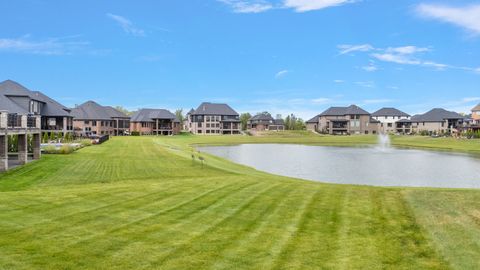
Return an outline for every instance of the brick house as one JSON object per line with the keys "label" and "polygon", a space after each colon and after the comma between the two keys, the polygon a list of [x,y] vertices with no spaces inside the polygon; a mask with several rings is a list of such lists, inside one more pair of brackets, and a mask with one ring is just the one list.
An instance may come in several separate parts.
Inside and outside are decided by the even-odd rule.
{"label": "brick house", "polygon": [[179,134],[182,127],[180,122],[174,114],[167,110],[163,109],[141,109],[133,114],[131,118],[130,127],[130,132],[137,132],[141,135],[175,135]]}
{"label": "brick house", "polygon": [[88,101],[74,108],[71,111],[74,118],[73,122],[75,134],[79,136],[84,136],[88,137],[94,135],[109,135],[118,136],[127,135],[130,127],[130,117],[123,113],[109,106],[102,106],[93,101]]}

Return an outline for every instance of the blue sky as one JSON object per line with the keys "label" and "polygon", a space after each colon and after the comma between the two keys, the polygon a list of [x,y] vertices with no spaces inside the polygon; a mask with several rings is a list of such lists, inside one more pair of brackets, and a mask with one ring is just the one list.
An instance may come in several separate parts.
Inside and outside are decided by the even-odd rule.
{"label": "blue sky", "polygon": [[126,1],[0,0],[0,80],[13,79],[33,90],[40,90],[70,107],[91,99],[105,105],[121,105],[130,109],[150,107],[172,109],[197,107],[201,101],[227,102],[240,112],[254,113],[267,110],[274,114],[294,113],[308,120],[328,107],[357,104],[370,111],[386,106],[394,106],[414,115],[438,106],[464,113],[480,101],[480,2],[457,1],[313,0],[159,0]]}

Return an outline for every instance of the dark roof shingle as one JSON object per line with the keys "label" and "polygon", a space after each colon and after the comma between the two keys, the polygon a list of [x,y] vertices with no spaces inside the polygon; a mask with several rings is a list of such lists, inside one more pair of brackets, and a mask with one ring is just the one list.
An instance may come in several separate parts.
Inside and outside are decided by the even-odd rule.
{"label": "dark roof shingle", "polygon": [[406,117],[410,117],[410,115],[406,113],[395,108],[383,108],[371,114],[373,115],[371,116],[393,116]]}
{"label": "dark roof shingle", "polygon": [[331,107],[320,114],[320,116],[336,116],[355,115],[370,115],[370,113],[355,105],[351,105],[348,107]]}
{"label": "dark roof shingle", "polygon": [[191,114],[194,115],[223,115],[234,116],[238,116],[238,113],[229,106],[230,105],[217,103],[204,102]]}
{"label": "dark roof shingle", "polygon": [[448,119],[464,119],[464,116],[461,115],[455,112],[445,110],[445,109],[440,108],[436,108],[429,111],[424,114],[419,115],[415,115],[411,118],[412,122],[442,122]]}
{"label": "dark roof shingle", "polygon": [[37,91],[32,91],[23,86],[18,83],[11,80],[7,80],[0,83],[0,110],[6,110],[12,113],[27,114],[29,113],[29,107],[25,108],[19,104],[9,99],[9,97],[22,97],[28,99],[35,100],[43,103],[41,114],[43,116],[53,116],[70,117],[71,115],[69,109],[58,102],[52,99],[41,92]]}
{"label": "dark roof shingle", "polygon": [[176,115],[169,111],[164,109],[140,109],[140,110],[134,113],[131,118],[131,122],[153,122],[155,118],[156,119],[168,119],[176,121],[178,121]]}

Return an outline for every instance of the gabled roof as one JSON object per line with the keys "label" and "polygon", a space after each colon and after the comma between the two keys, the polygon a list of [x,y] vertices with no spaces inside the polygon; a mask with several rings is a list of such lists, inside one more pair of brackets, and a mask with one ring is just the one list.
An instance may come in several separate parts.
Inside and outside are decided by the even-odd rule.
{"label": "gabled roof", "polygon": [[410,115],[395,108],[383,108],[371,114],[373,115],[371,116],[393,116],[406,117],[410,117]]}
{"label": "gabled roof", "polygon": [[129,116],[122,112],[110,106],[104,106],[104,108],[106,111],[111,117],[112,118],[130,118]]}
{"label": "gabled roof", "polygon": [[225,104],[216,103],[204,102],[191,114],[194,115],[223,115],[234,116],[238,116],[238,113],[232,109],[229,105]]}
{"label": "gabled roof", "polygon": [[316,116],[311,119],[305,122],[308,123],[319,123],[319,116],[321,115],[318,115]]}
{"label": "gabled roof", "polygon": [[14,81],[10,80],[7,80],[0,83],[0,91],[3,95],[8,96],[22,96],[29,97],[31,93],[31,91],[26,88],[18,83]]}
{"label": "gabled roof", "polygon": [[8,98],[4,96],[0,95],[0,111],[4,111],[3,110],[10,112],[8,113],[19,114],[24,115],[29,113],[29,111],[24,109],[21,107],[19,105]]}
{"label": "gabled roof", "polygon": [[190,115],[194,113],[196,111],[192,108],[187,114],[188,115]]}
{"label": "gabled roof", "polygon": [[140,109],[140,110],[134,113],[131,118],[131,122],[153,122],[155,118],[156,119],[168,119],[176,121],[178,121],[176,115],[169,111],[164,109]]}
{"label": "gabled roof", "polygon": [[319,115],[322,116],[336,116],[355,115],[370,115],[370,113],[355,105],[351,105],[348,107],[331,107]]}
{"label": "gabled roof", "polygon": [[10,99],[16,97],[22,97],[24,98],[38,101],[44,104],[42,107],[41,116],[61,116],[70,117],[70,110],[66,107],[42,93],[38,91],[32,91],[23,86],[16,82],[11,80],[7,80],[0,83],[0,110],[7,110],[12,113],[25,114],[29,114],[29,107],[25,108],[19,104]]}
{"label": "gabled roof", "polygon": [[38,91],[36,91],[32,92],[33,96],[31,96],[33,100],[34,99],[40,101],[46,104],[47,105],[42,107],[41,115],[46,116],[62,116],[71,117],[70,110],[70,109]]}
{"label": "gabled roof", "polygon": [[76,107],[71,110],[71,114],[73,115],[76,120],[112,120],[112,118],[129,118],[125,114],[111,107],[107,106],[102,106],[97,103],[93,101],[88,101]]}
{"label": "gabled roof", "polygon": [[480,104],[478,104],[478,105],[474,107],[471,111],[473,112],[476,111],[480,111]]}
{"label": "gabled roof", "polygon": [[411,118],[412,122],[442,122],[448,119],[464,119],[464,117],[456,112],[448,111],[444,109],[440,108],[435,108],[424,114],[419,115],[415,115]]}
{"label": "gabled roof", "polygon": [[274,121],[274,119],[271,115],[271,114],[267,112],[262,112],[264,113],[260,113],[250,118],[249,121]]}

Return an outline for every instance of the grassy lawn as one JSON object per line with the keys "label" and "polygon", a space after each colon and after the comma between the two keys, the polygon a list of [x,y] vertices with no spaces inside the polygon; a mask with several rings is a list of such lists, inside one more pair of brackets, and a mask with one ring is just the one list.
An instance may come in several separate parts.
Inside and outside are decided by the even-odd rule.
{"label": "grassy lawn", "polygon": [[[0,175],[0,269],[289,269],[480,269],[480,190],[409,188],[389,188],[325,184],[274,176],[195,151],[190,145],[201,144],[275,143],[294,143],[350,146],[376,143],[375,136],[334,137],[285,132],[256,137],[243,136],[203,137],[195,136],[114,138],[102,145],[89,147],[67,156],[43,156],[41,160]],[[414,137],[393,137],[393,144],[405,147],[422,147],[448,150],[480,152],[480,141],[462,141]],[[202,166],[198,161],[199,154],[206,158],[206,165]],[[191,158],[192,152],[197,158],[195,162]]]}

